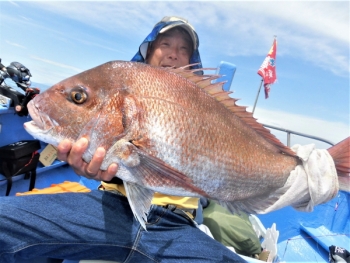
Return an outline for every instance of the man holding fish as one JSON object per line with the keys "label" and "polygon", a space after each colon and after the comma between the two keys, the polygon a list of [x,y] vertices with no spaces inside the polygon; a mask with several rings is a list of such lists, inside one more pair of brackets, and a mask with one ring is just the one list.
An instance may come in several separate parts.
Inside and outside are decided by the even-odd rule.
{"label": "man holding fish", "polygon": [[[102,181],[100,190],[89,193],[72,193],[49,195],[35,195],[19,197],[8,197],[0,201],[0,262],[14,262],[17,257],[29,258],[42,257],[61,258],[78,260],[83,259],[92,259],[113,260],[119,262],[199,262],[246,262],[241,258],[197,228],[194,219],[194,212],[198,205],[198,198],[174,196],[156,193],[152,200],[152,206],[146,219],[147,223],[136,220],[126,197],[126,190],[121,179],[115,177],[119,166],[115,163],[111,164],[104,170],[100,169],[107,151],[103,146],[97,148],[88,164],[82,157],[92,139],[83,137],[73,144],[70,139],[61,141],[58,146],[58,158],[69,163],[77,174],[93,179]],[[202,68],[198,49],[199,43],[198,37],[193,27],[184,19],[176,17],[164,17],[153,29],[142,44],[132,61],[141,62],[158,67],[173,67],[177,68],[192,64],[191,69]]]}

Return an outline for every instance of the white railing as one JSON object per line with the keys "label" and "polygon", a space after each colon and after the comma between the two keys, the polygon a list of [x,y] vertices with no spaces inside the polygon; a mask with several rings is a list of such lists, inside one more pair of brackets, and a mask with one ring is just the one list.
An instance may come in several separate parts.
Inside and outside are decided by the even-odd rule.
{"label": "white railing", "polygon": [[265,124],[261,124],[265,127],[281,131],[287,133],[287,146],[290,147],[291,134],[294,134],[300,136],[309,138],[320,141],[327,143],[333,146],[335,144],[325,139],[319,137],[306,134],[290,130]]}

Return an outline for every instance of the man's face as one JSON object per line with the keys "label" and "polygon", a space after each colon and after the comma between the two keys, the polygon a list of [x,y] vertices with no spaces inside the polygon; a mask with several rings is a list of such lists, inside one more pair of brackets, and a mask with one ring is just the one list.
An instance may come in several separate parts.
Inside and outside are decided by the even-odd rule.
{"label": "man's face", "polygon": [[185,66],[189,64],[191,53],[192,55],[192,42],[186,34],[178,30],[174,29],[175,30],[170,30],[164,33],[159,35],[156,40],[152,44],[152,46],[148,49],[146,62],[152,66],[165,67],[180,67]]}

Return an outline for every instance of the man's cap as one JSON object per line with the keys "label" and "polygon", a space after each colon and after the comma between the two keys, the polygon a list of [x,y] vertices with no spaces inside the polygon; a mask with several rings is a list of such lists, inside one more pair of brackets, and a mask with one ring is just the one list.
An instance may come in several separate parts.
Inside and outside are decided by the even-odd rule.
{"label": "man's cap", "polygon": [[168,24],[166,23],[173,22],[163,27],[159,32],[159,33],[163,33],[173,28],[177,27],[181,27],[187,31],[191,38],[194,46],[193,47],[194,51],[197,47],[197,40],[198,38],[194,27],[185,19],[180,17],[172,16],[165,16],[162,20],[155,25],[155,27],[159,24],[164,23]]}

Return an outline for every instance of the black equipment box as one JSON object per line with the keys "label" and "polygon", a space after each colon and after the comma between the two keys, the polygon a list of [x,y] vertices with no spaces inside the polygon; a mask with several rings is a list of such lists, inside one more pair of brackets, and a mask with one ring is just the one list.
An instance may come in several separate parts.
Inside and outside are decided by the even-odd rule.
{"label": "black equipment box", "polygon": [[12,177],[21,174],[26,174],[25,179],[31,178],[29,190],[33,189],[35,183],[36,169],[39,159],[40,155],[37,151],[41,148],[40,141],[36,140],[25,140],[14,143],[9,144],[5,146],[0,147],[0,173],[4,175],[8,182],[8,187],[6,193],[7,196],[10,191],[12,184]]}
{"label": "black equipment box", "polygon": [[39,140],[23,140],[25,141],[20,141],[13,143],[0,147],[0,159],[17,159],[26,155],[29,155],[38,150],[41,148]]}

